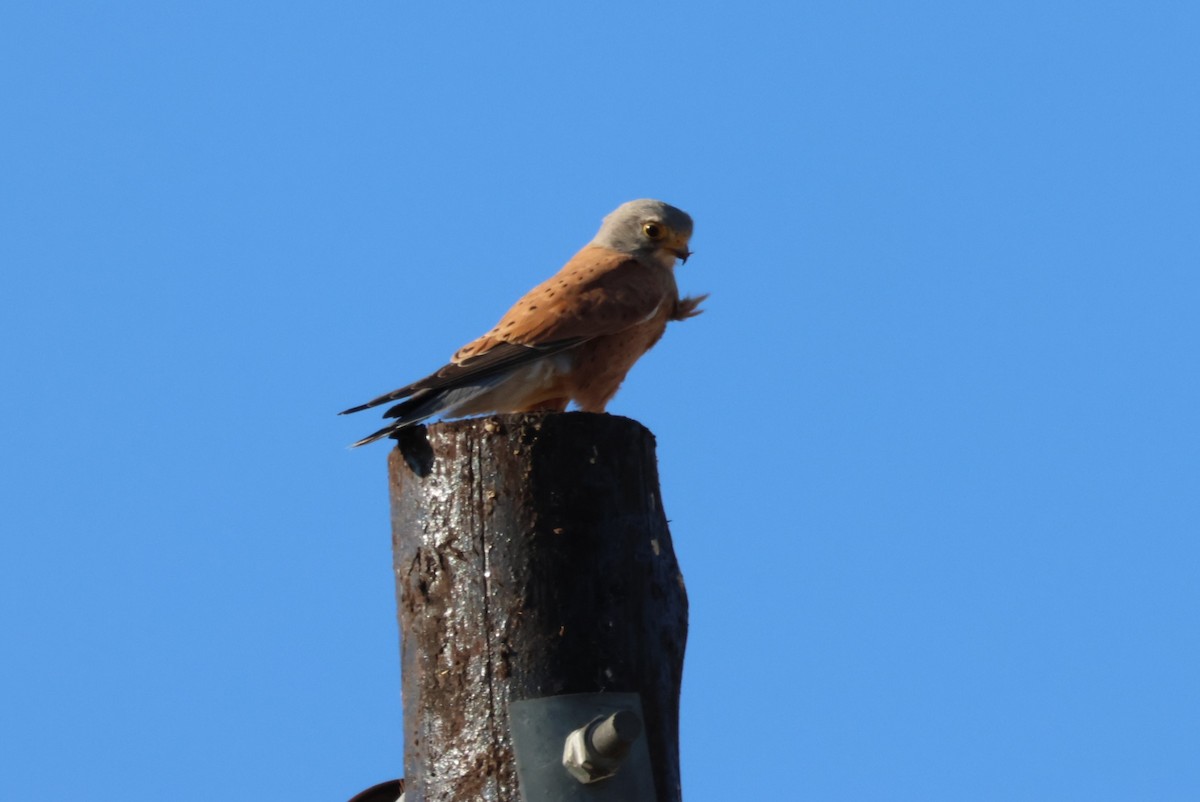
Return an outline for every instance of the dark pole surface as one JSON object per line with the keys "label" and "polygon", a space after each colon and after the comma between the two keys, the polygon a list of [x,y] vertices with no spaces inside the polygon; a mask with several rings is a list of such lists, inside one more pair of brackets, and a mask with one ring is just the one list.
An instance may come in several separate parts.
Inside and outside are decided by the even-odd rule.
{"label": "dark pole surface", "polygon": [[389,457],[394,557],[401,636],[404,712],[406,802],[518,802],[517,778],[508,723],[508,702],[569,693],[639,692],[659,802],[681,801],[678,759],[678,704],[687,626],[687,599],[660,499],[653,435],[636,421],[608,415],[570,413],[513,415],[441,423],[413,431]]}

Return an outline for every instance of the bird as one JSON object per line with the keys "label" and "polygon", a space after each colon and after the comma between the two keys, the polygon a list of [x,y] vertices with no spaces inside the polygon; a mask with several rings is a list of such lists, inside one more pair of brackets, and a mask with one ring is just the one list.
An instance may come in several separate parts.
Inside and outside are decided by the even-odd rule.
{"label": "bird", "polygon": [[687,262],[694,221],[686,212],[659,200],[642,199],[626,202],[605,217],[596,235],[555,274],[523,295],[489,331],[458,349],[446,365],[426,377],[339,413],[345,416],[396,401],[382,416],[393,422],[351,445],[358,447],[401,432],[432,417],[452,418],[489,413],[564,411],[572,401],[581,411],[602,413],[635,362],[661,339],[668,322],[695,318],[708,295],[680,297],[674,272],[676,262]]}

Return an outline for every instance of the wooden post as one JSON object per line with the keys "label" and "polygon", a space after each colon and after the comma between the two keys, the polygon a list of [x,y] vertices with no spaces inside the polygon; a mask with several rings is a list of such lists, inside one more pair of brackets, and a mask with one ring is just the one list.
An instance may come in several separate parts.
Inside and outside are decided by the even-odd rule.
{"label": "wooden post", "polygon": [[641,694],[658,802],[681,802],[678,756],[678,705],[687,623],[687,600],[660,499],[653,435],[636,421],[607,415],[570,413],[512,415],[441,423],[413,430],[389,456],[394,558],[402,651],[406,802],[520,802],[508,718],[509,701],[571,693],[634,692]]}

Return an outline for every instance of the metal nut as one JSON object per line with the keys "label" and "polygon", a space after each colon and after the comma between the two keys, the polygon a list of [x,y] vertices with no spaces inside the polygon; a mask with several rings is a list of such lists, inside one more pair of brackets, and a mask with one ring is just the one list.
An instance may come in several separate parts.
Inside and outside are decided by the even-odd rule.
{"label": "metal nut", "polygon": [[614,776],[631,746],[641,734],[643,727],[640,718],[632,710],[620,710],[607,717],[599,717],[569,734],[565,740],[562,762],[567,771],[582,783],[589,784]]}

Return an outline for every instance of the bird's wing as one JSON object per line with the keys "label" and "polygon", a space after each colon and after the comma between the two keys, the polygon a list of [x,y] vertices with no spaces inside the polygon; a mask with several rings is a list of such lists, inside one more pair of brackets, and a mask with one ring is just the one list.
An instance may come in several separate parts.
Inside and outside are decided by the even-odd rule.
{"label": "bird's wing", "polygon": [[[589,245],[574,256],[557,274],[528,292],[504,316],[492,330],[456,351],[450,363],[423,379],[340,413],[350,414],[426,391],[426,395],[479,381],[539,359],[570,349],[594,337],[620,332],[653,316],[664,302],[677,303],[675,280],[669,271],[644,265],[625,253]],[[395,417],[406,408],[396,407],[384,416]]]}
{"label": "bird's wing", "polygon": [[358,406],[346,410],[338,414],[350,414],[410,396],[420,391],[432,391],[448,388],[482,379],[540,358],[561,352],[582,342],[582,338],[570,338],[537,345],[523,345],[502,342],[487,351],[461,363],[451,362],[423,379],[380,396]]}
{"label": "bird's wing", "polygon": [[643,264],[626,254],[597,246],[588,246],[575,255],[557,274],[531,290],[511,308],[492,330],[455,352],[452,363],[466,367],[486,358],[496,349],[514,345],[537,348],[564,341],[583,342],[592,338],[622,331],[653,316],[664,302],[676,303],[677,291],[673,275],[667,270]]}

